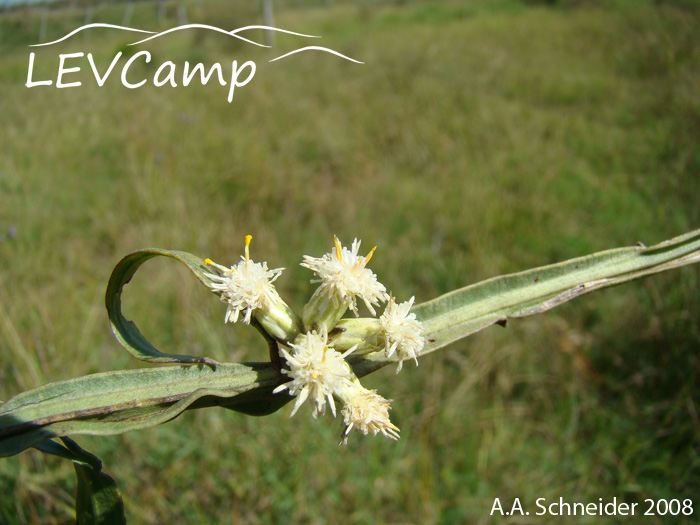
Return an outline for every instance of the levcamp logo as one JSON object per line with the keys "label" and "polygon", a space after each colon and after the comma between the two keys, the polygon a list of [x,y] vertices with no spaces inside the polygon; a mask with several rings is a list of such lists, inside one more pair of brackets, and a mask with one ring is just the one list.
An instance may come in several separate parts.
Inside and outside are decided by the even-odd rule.
{"label": "levcamp logo", "polygon": [[[58,55],[57,73],[55,79],[36,80],[34,76],[35,52],[30,52],[29,59],[26,87],[53,86],[59,89],[80,87],[83,83],[75,79],[71,80],[71,75],[79,72],[86,58],[93,75],[97,86],[102,87],[115,69],[121,68],[120,81],[125,88],[136,89],[147,84],[150,78],[137,78],[135,73],[129,73],[131,66],[138,61],[151,62],[152,56],[149,51],[142,50],[133,54],[122,63],[122,50],[115,54],[108,67],[100,69],[91,53],[77,52]],[[257,70],[256,62],[249,60],[239,65],[237,60],[233,60],[229,69],[217,61],[208,70],[202,62],[191,65],[187,60],[181,66],[182,73],[178,75],[178,64],[168,59],[159,66],[152,78],[153,84],[157,87],[168,85],[174,87],[189,86],[198,73],[202,85],[206,85],[215,75],[220,85],[228,88],[228,103],[232,102],[235,89],[245,86],[251,82]],[[127,45],[137,46],[172,33],[192,29],[205,29],[235,38],[254,46],[271,47],[241,36],[246,31],[256,29],[280,32],[306,38],[320,38],[314,36],[263,25],[252,25],[229,31],[213,26],[201,24],[190,24],[178,26],[159,33],[117,25],[100,23],[91,23],[78,28],[59,39],[50,42],[31,45],[30,47],[38,47],[55,45],[68,39],[79,32],[95,28],[109,28],[151,35]],[[319,51],[332,54],[343,59],[360,64],[362,63],[331,49],[319,46],[307,46],[289,52],[270,60],[274,62],[302,52]]]}

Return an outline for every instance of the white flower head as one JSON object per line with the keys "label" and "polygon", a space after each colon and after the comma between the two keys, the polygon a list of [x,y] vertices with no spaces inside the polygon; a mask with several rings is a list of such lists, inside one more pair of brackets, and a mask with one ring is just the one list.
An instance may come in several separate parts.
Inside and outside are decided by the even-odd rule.
{"label": "white flower head", "polygon": [[390,401],[377,394],[375,390],[369,390],[365,388],[356,381],[345,388],[340,396],[344,403],[342,413],[346,427],[340,445],[346,445],[349,433],[354,429],[366,435],[370,433],[373,437],[380,433],[389,438],[395,440],[399,439],[399,428],[392,424],[389,418]]}
{"label": "white flower head", "polygon": [[330,300],[337,300],[351,308],[358,317],[356,298],[362,299],[370,312],[375,315],[374,306],[378,305],[380,301],[387,301],[389,297],[384,286],[378,282],[376,275],[366,267],[376,249],[376,246],[365,256],[359,256],[358,252],[361,242],[355,239],[351,250],[342,246],[337,236],[334,238],[335,246],[333,250],[319,258],[304,255],[304,260],[300,265],[315,272],[321,278],[310,282],[321,282],[318,292]]}
{"label": "white flower head", "polygon": [[415,313],[408,313],[414,302],[415,296],[403,303],[397,305],[392,295],[384,312],[379,319],[384,332],[386,356],[390,357],[395,351],[399,361],[397,373],[401,371],[404,359],[413,359],[418,366],[417,356],[424,346],[425,338],[421,335],[424,330],[422,325],[416,318]]}
{"label": "white flower head", "polygon": [[355,350],[355,346],[342,354],[338,352],[328,345],[327,331],[324,326],[320,333],[316,332],[307,333],[300,342],[290,345],[293,350],[292,354],[284,348],[280,349],[289,366],[289,370],[281,371],[293,380],[280,386],[272,392],[277,393],[287,389],[290,395],[298,395],[290,418],[306,400],[310,399],[313,406],[313,415],[315,419],[325,411],[327,401],[335,418],[336,410],[333,394],[343,389],[355,376],[344,358]]}
{"label": "white flower head", "polygon": [[206,275],[213,281],[209,286],[213,292],[219,293],[222,301],[228,303],[225,322],[237,322],[240,312],[245,311],[243,322],[249,325],[252,315],[256,310],[282,302],[272,283],[279,277],[284,268],[269,270],[266,262],[256,263],[249,258],[249,246],[252,239],[252,235],[246,235],[245,240],[245,254],[237,265],[227,268],[208,259],[204,260],[206,264],[217,269],[221,273],[207,273]]}

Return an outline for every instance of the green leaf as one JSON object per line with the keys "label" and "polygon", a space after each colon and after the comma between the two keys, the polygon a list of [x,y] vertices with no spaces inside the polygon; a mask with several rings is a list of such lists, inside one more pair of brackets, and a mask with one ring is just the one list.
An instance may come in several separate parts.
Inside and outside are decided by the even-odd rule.
{"label": "green leaf", "polygon": [[77,479],[76,492],[76,523],[81,524],[97,525],[98,524],[117,525],[126,523],[123,501],[115,481],[102,471],[102,463],[97,457],[81,448],[77,443],[68,438],[62,438],[63,445],[50,439],[34,446],[43,452],[65,458],[73,461]]}
{"label": "green leaf", "polygon": [[140,360],[155,363],[202,363],[212,365],[218,364],[215,360],[205,357],[199,357],[180,354],[174,354],[164,353],[155,348],[142,334],[134,323],[126,319],[121,312],[121,295],[124,287],[131,279],[139,267],[148,260],[157,256],[163,256],[172,258],[184,264],[205,286],[212,282],[205,274],[210,271],[203,260],[186,252],[157,249],[141,249],[126,256],[116,265],[110,277],[107,288],[105,301],[112,330],[119,343],[135,357]]}
{"label": "green leaf", "polygon": [[46,439],[74,434],[111,435],[149,427],[169,421],[186,409],[210,406],[221,406],[251,414],[262,415],[273,412],[292,399],[288,396],[272,396],[271,391],[284,379],[270,364],[251,363],[247,364],[233,364],[177,366],[107,372],[49,384],[21,393],[0,406],[0,457],[15,454]]}
{"label": "green leaf", "polygon": [[68,438],[63,438],[64,444],[61,444],[53,440],[47,440],[37,444],[33,448],[45,453],[73,461],[83,463],[97,470],[102,470],[102,463],[96,456],[86,451],[80,447],[72,440]]}
{"label": "green leaf", "polygon": [[700,261],[700,232],[696,231],[651,247],[638,246],[611,250],[528,271],[492,279],[445,295],[435,300],[422,304],[416,311],[417,318],[422,321],[431,340],[424,353],[430,352],[497,322],[504,322],[509,318],[518,318],[542,313],[582,295],[607,287],[616,285],[638,278]]}
{"label": "green leaf", "polygon": [[83,525],[101,524],[110,525],[126,524],[123,501],[114,480],[109,476],[86,465],[74,461],[74,466],[77,478],[76,497],[76,523]]}
{"label": "green leaf", "polygon": [[[420,355],[427,354],[496,323],[505,324],[509,318],[518,318],[542,313],[582,295],[607,287],[686,265],[700,262],[700,229],[650,247],[642,245],[610,250],[575,259],[518,273],[493,278],[446,294],[416,306],[413,311],[424,326],[427,343]],[[369,372],[391,361],[380,352],[365,356],[357,366],[359,371]]]}

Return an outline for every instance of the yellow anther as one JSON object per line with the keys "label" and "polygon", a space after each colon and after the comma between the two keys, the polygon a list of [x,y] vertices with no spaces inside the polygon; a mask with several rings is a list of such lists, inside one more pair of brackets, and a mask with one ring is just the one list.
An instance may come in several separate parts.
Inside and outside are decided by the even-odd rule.
{"label": "yellow anther", "polygon": [[207,257],[203,262],[207,265],[212,266],[218,270],[218,271],[223,272],[226,274],[234,273],[236,269],[232,268],[228,269],[225,267],[216,263]]}
{"label": "yellow anther", "polygon": [[326,357],[328,349],[328,347],[324,347],[322,360],[322,364],[325,364],[326,362]]}
{"label": "yellow anther", "polygon": [[245,251],[244,249],[245,257],[246,266],[250,258],[249,255],[249,247],[252,239],[252,235],[246,235],[245,238]]}
{"label": "yellow anther", "polygon": [[340,242],[336,235],[334,238],[336,252],[336,255],[339,262],[342,262],[342,247]]}
{"label": "yellow anther", "polygon": [[372,257],[374,253],[377,248],[377,246],[373,247],[365,258],[365,264],[367,264],[369,262]]}

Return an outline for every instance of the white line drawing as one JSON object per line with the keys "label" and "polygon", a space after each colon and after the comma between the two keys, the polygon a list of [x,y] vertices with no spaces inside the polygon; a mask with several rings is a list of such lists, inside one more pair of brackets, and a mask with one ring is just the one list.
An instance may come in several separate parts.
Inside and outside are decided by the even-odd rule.
{"label": "white line drawing", "polygon": [[131,44],[129,45],[136,45],[159,37],[166,34],[185,29],[196,28],[209,29],[220,33],[229,35],[255,45],[262,47],[269,47],[269,46],[255,42],[238,35],[239,32],[250,29],[261,29],[278,31],[298,36],[313,38],[321,38],[313,35],[308,35],[268,26],[260,25],[247,26],[231,31],[226,31],[218,27],[202,24],[189,24],[169,29]]}
{"label": "white line drawing", "polygon": [[312,50],[316,50],[328,52],[345,59],[359,64],[364,64],[364,63],[348,57],[340,53],[328,48],[317,46],[308,46],[287,53],[271,60],[268,62],[273,62],[289,56],[303,51]]}
{"label": "white line drawing", "polygon": [[85,29],[100,27],[113,28],[143,33],[148,33],[153,34],[153,31],[149,31],[143,30],[122,26],[112,24],[100,23],[92,23],[80,27],[71,32],[59,39],[51,42],[35,44],[28,46],[31,47],[38,47],[51,45],[65,40],[69,38],[75,34]]}
{"label": "white line drawing", "polygon": [[[269,48],[269,46],[242,37],[237,33],[252,29],[260,29],[277,31],[297,36],[312,38],[320,38],[319,36],[300,33],[264,25],[254,25],[242,27],[231,31],[226,31],[218,27],[204,24],[188,24],[172,28],[158,33],[151,31],[144,30],[111,24],[99,23],[92,23],[80,27],[60,38],[51,42],[30,45],[29,47],[38,47],[52,45],[63,41],[69,38],[75,34],[84,30],[98,27],[118,29],[128,31],[150,34],[147,38],[128,44],[131,46],[143,43],[173,32],[191,28],[207,29],[234,37],[254,45],[261,47]],[[270,60],[270,63],[303,51],[314,50],[322,51],[330,53],[339,57],[360,64],[364,63],[351,58],[331,49],[319,46],[307,46],[290,52]]]}

